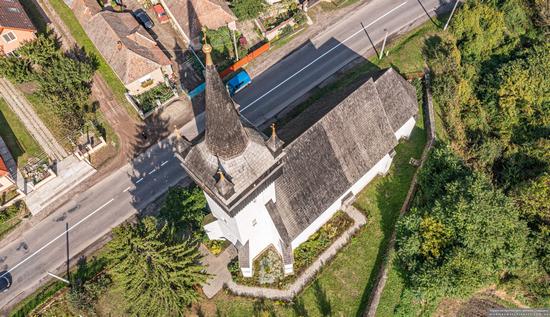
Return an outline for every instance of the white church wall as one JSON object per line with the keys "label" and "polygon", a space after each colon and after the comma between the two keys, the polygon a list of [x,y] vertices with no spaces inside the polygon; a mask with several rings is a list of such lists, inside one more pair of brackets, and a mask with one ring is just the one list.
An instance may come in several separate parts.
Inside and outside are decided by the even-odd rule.
{"label": "white church wall", "polygon": [[[280,237],[276,228],[265,206],[266,203],[271,200],[276,201],[274,182],[261,192],[247,205],[243,209],[239,211],[235,217],[230,217],[206,192],[205,194],[209,207],[214,217],[219,220],[205,226],[208,236],[212,239],[224,238],[230,241],[235,245],[238,240],[243,246],[249,240],[249,253],[251,261],[255,257],[272,243],[282,255],[282,251],[278,242]],[[213,224],[217,223],[218,228]],[[208,232],[209,228],[212,232]]]}
{"label": "white church wall", "polygon": [[380,174],[385,174],[391,165],[392,159],[387,153],[380,161],[363,176],[347,191],[340,197],[299,235],[292,241],[292,249],[297,248],[300,244],[304,242],[334,215],[334,213],[342,208],[342,200],[351,192],[356,195],[376,176]]}
{"label": "white church wall", "polygon": [[231,243],[235,244],[240,238],[237,224],[234,218],[230,217],[217,203],[214,199],[213,199],[205,192],[205,196],[212,215],[216,218],[219,225],[220,229],[223,234],[223,237],[230,241]]}
{"label": "white church wall", "polygon": [[404,137],[407,138],[409,137],[416,123],[414,117],[411,117],[404,125],[395,132],[395,137],[396,135],[397,140],[399,140]]}
{"label": "white church wall", "polygon": [[277,230],[265,206],[269,200],[275,201],[275,187],[273,182],[253,200],[238,213],[235,218],[237,223],[241,239],[243,244],[249,241],[249,253],[251,260],[258,255],[272,243],[278,251],[282,253],[278,242],[280,238]]}
{"label": "white church wall", "polygon": [[205,225],[204,224],[204,229],[207,235],[210,240],[216,240],[220,239],[225,238],[224,234],[220,226],[219,221],[220,220],[217,220],[212,222]]}

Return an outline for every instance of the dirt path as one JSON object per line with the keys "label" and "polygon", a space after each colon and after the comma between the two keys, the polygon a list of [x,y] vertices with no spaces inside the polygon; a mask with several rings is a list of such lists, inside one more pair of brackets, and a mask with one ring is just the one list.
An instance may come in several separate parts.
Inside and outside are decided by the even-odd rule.
{"label": "dirt path", "polygon": [[4,99],[12,110],[22,122],[25,127],[33,137],[37,141],[48,156],[51,159],[61,160],[69,155],[65,149],[59,144],[47,127],[46,127],[22,93],[15,88],[11,82],[4,78],[0,78],[0,94]]}

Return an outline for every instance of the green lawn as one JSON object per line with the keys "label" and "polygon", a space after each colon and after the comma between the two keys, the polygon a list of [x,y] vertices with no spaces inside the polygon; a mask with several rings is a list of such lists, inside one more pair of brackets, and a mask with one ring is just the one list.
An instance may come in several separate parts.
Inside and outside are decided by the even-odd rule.
{"label": "green lawn", "polygon": [[71,33],[81,47],[82,46],[86,52],[92,53],[97,57],[99,64],[98,70],[102,77],[110,87],[118,103],[125,106],[129,114],[137,118],[137,114],[134,108],[130,105],[125,96],[126,88],[107,63],[89,38],[69,7],[65,4],[63,0],[48,0],[70,30]]}
{"label": "green lawn", "polygon": [[0,97],[0,135],[7,145],[13,157],[16,159],[19,166],[24,166],[30,157],[39,157],[43,155],[42,149],[26,129],[15,113],[11,110],[4,100]]}
{"label": "green lawn", "polygon": [[[389,174],[375,179],[360,193],[355,205],[368,215],[368,223],[351,241],[347,246],[342,249],[332,262],[326,266],[315,281],[306,288],[293,305],[286,305],[276,302],[267,301],[263,302],[224,294],[218,295],[212,300],[221,316],[249,316],[260,311],[262,306],[266,309],[273,309],[275,316],[286,316],[299,315],[318,316],[322,315],[351,316],[359,315],[363,312],[377,275],[379,266],[383,259],[384,250],[388,243],[402,204],[406,196],[415,168],[408,164],[410,157],[419,158],[426,140],[421,119],[413,133],[409,141],[401,143],[397,148],[397,155]],[[210,303],[204,302],[200,306],[209,306]]]}
{"label": "green lawn", "polygon": [[394,262],[395,254],[392,253],[390,263],[390,268],[388,272],[388,277],[376,312],[376,316],[385,317],[394,315],[394,311],[396,307],[400,302],[401,298],[401,294],[403,290],[404,286],[404,281],[399,271]]}
{"label": "green lawn", "polygon": [[393,67],[402,74],[413,74],[422,72],[425,66],[422,54],[424,43],[426,37],[439,31],[439,30],[432,22],[428,21],[423,24],[412,32],[394,40],[390,45],[386,47],[384,54],[389,53],[380,60],[379,61],[378,56],[372,56],[368,61],[381,68]]}

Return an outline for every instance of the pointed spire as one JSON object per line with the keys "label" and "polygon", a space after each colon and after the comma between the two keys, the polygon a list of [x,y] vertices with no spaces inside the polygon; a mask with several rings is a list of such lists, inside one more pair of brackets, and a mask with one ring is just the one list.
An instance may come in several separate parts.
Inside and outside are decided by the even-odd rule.
{"label": "pointed spire", "polygon": [[211,154],[225,160],[235,157],[243,153],[247,146],[249,141],[246,133],[241,122],[239,114],[222,81],[212,61],[211,56],[212,47],[206,41],[206,35],[204,38],[203,51],[206,56],[205,80],[206,84],[205,93],[205,139],[207,147]]}
{"label": "pointed spire", "polygon": [[234,186],[225,176],[224,172],[220,169],[217,171],[218,177],[218,179],[215,186],[219,194],[226,199],[233,195],[235,191],[234,190]]}
{"label": "pointed spire", "polygon": [[271,124],[272,133],[269,139],[266,141],[266,145],[271,152],[275,157],[279,155],[281,152],[284,142],[277,136],[275,123]]}

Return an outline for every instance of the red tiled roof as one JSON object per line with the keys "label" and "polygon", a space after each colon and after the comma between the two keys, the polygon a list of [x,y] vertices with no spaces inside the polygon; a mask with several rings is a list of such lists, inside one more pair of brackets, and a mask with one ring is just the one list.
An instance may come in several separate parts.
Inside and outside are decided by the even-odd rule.
{"label": "red tiled roof", "polygon": [[3,158],[0,155],[0,177],[2,177],[9,174],[9,170],[8,169],[4,162]]}
{"label": "red tiled roof", "polygon": [[24,9],[19,0],[0,0],[0,28],[10,28],[28,30],[33,31],[37,31],[30,19],[27,15]]}

